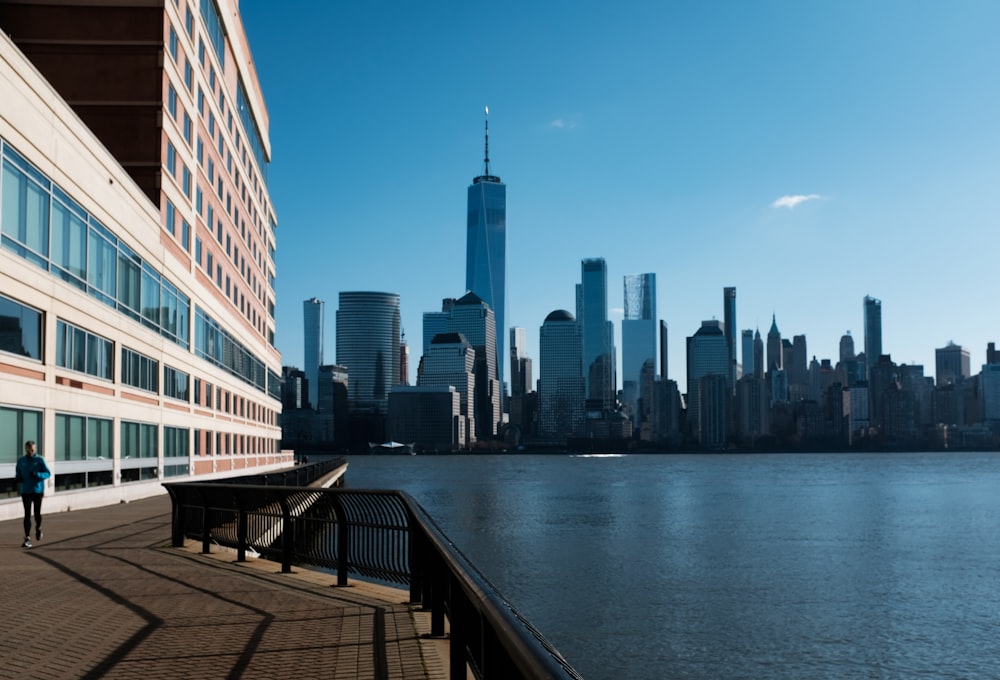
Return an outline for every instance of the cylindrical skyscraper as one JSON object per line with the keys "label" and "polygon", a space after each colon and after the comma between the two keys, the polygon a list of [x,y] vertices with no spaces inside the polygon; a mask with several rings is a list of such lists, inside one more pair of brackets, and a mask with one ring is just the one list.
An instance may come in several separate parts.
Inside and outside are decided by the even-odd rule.
{"label": "cylindrical skyscraper", "polygon": [[336,314],[336,363],[348,369],[348,400],[350,410],[377,408],[381,414],[387,413],[389,391],[398,381],[398,374],[401,328],[399,294],[380,292],[340,292],[339,307]]}

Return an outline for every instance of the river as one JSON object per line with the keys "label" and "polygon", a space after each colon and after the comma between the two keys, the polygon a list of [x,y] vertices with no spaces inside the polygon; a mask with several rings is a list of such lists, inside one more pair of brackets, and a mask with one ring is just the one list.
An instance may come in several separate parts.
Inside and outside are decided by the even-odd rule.
{"label": "river", "polygon": [[348,488],[392,488],[408,491],[511,602],[558,648],[585,678],[1000,678],[1000,453],[895,453],[891,454],[649,455],[582,457],[563,455],[349,456]]}

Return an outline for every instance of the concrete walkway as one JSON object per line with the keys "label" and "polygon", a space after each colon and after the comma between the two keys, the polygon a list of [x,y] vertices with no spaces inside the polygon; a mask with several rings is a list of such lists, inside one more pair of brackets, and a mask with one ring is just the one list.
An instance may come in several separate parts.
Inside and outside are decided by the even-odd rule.
{"label": "concrete walkway", "polygon": [[280,574],[280,565],[259,560],[236,564],[234,554],[220,550],[211,556],[201,556],[193,542],[183,550],[170,548],[170,502],[166,494],[132,503],[44,516],[44,537],[30,549],[19,547],[23,539],[21,519],[0,522],[0,678],[297,678],[445,679],[447,642],[422,639],[430,629],[430,615],[408,605],[405,591],[356,582],[338,589],[333,576],[298,568],[294,574]]}

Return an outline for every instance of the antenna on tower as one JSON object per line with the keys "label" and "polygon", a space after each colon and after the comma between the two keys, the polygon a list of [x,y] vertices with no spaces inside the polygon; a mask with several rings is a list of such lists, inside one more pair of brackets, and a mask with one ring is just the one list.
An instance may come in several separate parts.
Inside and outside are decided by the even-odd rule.
{"label": "antenna on tower", "polygon": [[485,154],[484,158],[485,168],[485,175],[489,177],[489,164],[488,141],[488,120],[489,110],[487,105],[485,108]]}

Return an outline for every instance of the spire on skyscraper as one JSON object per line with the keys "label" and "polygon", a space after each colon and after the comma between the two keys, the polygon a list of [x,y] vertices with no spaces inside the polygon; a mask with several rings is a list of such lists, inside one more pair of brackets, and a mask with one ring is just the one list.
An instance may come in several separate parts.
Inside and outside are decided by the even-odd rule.
{"label": "spire on skyscraper", "polygon": [[489,161],[488,121],[489,110],[488,106],[485,107],[485,117],[484,140],[485,144],[484,163],[484,175],[474,178],[473,183],[476,184],[482,181],[485,181],[498,183],[502,180],[498,177],[490,174]]}

